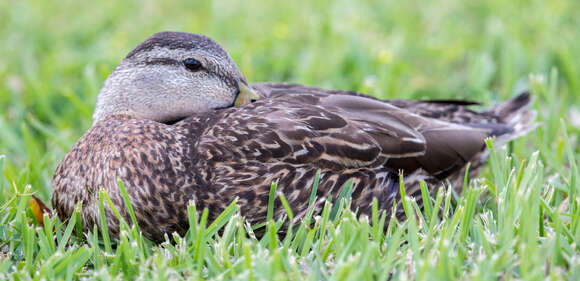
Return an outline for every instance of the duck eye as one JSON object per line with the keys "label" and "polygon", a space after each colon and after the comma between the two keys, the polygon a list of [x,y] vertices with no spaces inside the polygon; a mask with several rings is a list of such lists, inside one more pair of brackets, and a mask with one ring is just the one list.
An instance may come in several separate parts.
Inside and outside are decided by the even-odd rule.
{"label": "duck eye", "polygon": [[193,72],[200,70],[202,66],[201,62],[193,58],[187,58],[182,61],[187,69]]}

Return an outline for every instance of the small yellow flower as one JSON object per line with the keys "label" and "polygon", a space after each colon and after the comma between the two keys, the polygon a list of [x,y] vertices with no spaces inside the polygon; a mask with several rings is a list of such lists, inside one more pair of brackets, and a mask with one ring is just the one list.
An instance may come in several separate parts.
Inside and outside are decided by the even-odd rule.
{"label": "small yellow flower", "polygon": [[279,39],[283,39],[288,37],[289,32],[288,25],[285,23],[278,23],[274,25],[272,31],[274,36],[278,38]]}
{"label": "small yellow flower", "polygon": [[379,62],[383,64],[388,64],[392,62],[393,58],[393,54],[391,50],[387,49],[384,49],[379,52],[378,57]]}

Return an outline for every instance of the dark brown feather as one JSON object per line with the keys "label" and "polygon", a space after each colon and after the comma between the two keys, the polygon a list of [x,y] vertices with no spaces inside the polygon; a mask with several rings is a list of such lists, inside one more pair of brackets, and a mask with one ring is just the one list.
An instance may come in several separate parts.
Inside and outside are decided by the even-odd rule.
{"label": "dark brown feather", "polygon": [[[264,98],[249,105],[197,114],[171,125],[119,115],[109,117],[97,123],[84,135],[59,164],[53,180],[54,191],[52,202],[62,220],[69,218],[76,204],[83,202],[82,222],[85,229],[91,229],[98,221],[98,189],[104,188],[127,221],[130,221],[117,187],[116,179],[120,178],[125,184],[142,230],[148,238],[159,242],[164,240],[164,234],[175,231],[183,235],[187,229],[187,204],[192,201],[201,209],[208,208],[212,220],[235,198],[239,198],[242,213],[250,223],[262,222],[266,217],[270,184],[278,181],[278,191],[284,193],[294,213],[306,211],[316,170],[322,171],[317,195],[321,198],[330,197],[335,200],[346,181],[353,180],[352,206],[359,209],[359,214],[370,215],[372,199],[377,197],[380,209],[390,213],[394,202],[398,200],[398,171],[404,170],[406,187],[411,195],[418,195],[419,179],[426,180],[435,191],[441,180],[458,177],[467,162],[479,167],[483,163],[484,139],[498,132],[493,128],[507,127],[505,135],[511,135],[517,125],[528,130],[530,119],[504,113],[509,109],[518,111],[526,116],[525,106],[530,103],[517,102],[515,106],[505,103],[495,110],[479,113],[470,110],[461,104],[425,103],[384,102],[355,92],[322,90],[298,85],[269,83],[252,85]],[[107,223],[113,234],[118,234],[119,224],[107,206]],[[275,215],[280,218],[285,212],[280,201],[275,200]],[[528,123],[516,123],[512,120],[523,120]]]}

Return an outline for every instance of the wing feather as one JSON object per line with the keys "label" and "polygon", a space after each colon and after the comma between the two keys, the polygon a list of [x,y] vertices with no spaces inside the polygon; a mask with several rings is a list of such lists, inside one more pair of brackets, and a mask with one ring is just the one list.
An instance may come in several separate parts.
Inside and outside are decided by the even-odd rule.
{"label": "wing feather", "polygon": [[[395,170],[403,169],[407,173],[420,169],[441,177],[460,168],[484,147],[484,139],[490,135],[489,129],[469,127],[424,117],[385,102],[359,94],[348,94],[338,91],[328,91],[291,84],[277,84],[271,88],[267,88],[267,84],[260,84],[258,90],[264,98],[254,103],[243,107],[227,109],[219,122],[215,125],[219,130],[205,134],[200,143],[205,144],[221,142],[227,151],[238,157],[263,161],[282,161],[293,163],[317,165],[321,168],[331,166],[340,169],[385,165]],[[226,142],[232,138],[246,140],[234,145]],[[260,128],[252,132],[250,128]]]}

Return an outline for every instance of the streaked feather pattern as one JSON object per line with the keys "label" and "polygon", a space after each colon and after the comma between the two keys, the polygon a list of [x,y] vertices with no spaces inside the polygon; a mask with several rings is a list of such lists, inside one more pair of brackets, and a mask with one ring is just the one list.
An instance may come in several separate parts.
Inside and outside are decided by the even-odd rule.
{"label": "streaked feather pattern", "polygon": [[[349,180],[353,181],[352,205],[361,214],[369,214],[372,199],[377,198],[381,209],[389,213],[394,201],[399,199],[398,173],[403,170],[410,195],[418,195],[418,179],[425,179],[434,190],[442,180],[459,178],[466,163],[471,161],[474,174],[484,161],[484,139],[494,135],[507,141],[532,129],[533,112],[526,109],[531,100],[527,93],[481,113],[469,110],[466,103],[449,101],[427,102],[395,101],[385,102],[354,92],[324,90],[292,84],[263,83],[251,85],[263,98],[249,105],[197,114],[171,125],[119,115],[110,116],[94,125],[65,157],[55,173],[53,203],[62,219],[68,218],[77,202],[83,202],[83,224],[89,230],[97,221],[96,197],[101,186],[108,191],[116,205],[125,211],[116,182],[117,176],[125,183],[142,229],[147,237],[155,241],[163,241],[165,233],[176,231],[182,235],[187,229],[186,205],[193,200],[200,209],[207,207],[213,220],[233,199],[238,196],[242,214],[252,223],[262,222],[266,217],[269,189],[272,182],[278,181],[278,190],[286,195],[294,213],[299,213],[307,208],[316,171],[322,171],[317,196],[336,198],[342,186]],[[108,209],[109,227],[115,234],[118,230],[118,223]],[[275,205],[276,217],[285,213],[277,199]]]}

